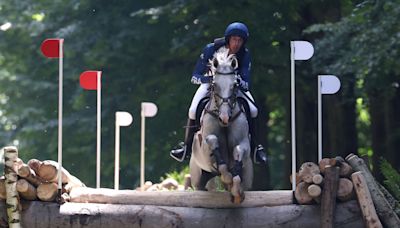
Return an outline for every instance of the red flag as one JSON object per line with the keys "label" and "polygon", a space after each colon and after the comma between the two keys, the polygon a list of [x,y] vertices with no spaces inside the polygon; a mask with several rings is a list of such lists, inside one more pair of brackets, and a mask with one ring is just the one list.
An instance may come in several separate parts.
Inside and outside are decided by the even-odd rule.
{"label": "red flag", "polygon": [[58,39],[54,38],[56,39],[47,39],[42,42],[41,46],[41,50],[44,56],[48,57],[49,58],[59,58],[60,56],[60,42],[63,42],[63,39]]}
{"label": "red flag", "polygon": [[[80,75],[80,83],[81,87],[87,90],[97,90],[97,76],[98,72],[100,73],[100,80],[101,78],[101,71],[86,71]],[[100,82],[101,84],[101,81]]]}

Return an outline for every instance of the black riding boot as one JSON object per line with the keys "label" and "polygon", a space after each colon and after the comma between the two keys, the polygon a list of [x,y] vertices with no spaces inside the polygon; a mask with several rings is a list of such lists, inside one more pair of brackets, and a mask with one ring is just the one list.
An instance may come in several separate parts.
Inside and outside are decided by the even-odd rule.
{"label": "black riding boot", "polygon": [[257,117],[255,118],[251,118],[249,122],[249,125],[250,129],[249,129],[251,136],[251,146],[252,150],[251,151],[251,155],[255,164],[259,164],[262,163],[267,164],[267,156],[262,145],[258,143],[260,142],[258,133],[256,129],[257,123]]}
{"label": "black riding boot", "polygon": [[191,154],[193,139],[194,135],[197,130],[195,120],[193,120],[189,118],[187,122],[187,124],[185,132],[185,141],[178,144],[176,148],[171,150],[170,152],[170,156],[176,160],[180,162],[182,162],[182,161],[190,158]]}

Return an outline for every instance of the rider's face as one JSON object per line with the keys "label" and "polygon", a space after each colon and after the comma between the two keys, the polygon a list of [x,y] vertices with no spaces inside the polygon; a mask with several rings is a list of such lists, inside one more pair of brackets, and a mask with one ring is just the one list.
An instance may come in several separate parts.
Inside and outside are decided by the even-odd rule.
{"label": "rider's face", "polygon": [[239,36],[232,36],[229,38],[229,42],[228,46],[230,51],[229,50],[229,54],[235,54],[239,51],[243,44],[243,38],[242,38]]}

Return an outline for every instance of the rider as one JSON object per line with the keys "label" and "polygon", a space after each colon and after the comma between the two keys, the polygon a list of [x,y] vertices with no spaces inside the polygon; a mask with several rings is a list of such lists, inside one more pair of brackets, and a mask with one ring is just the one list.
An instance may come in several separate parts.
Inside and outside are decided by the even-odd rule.
{"label": "rider", "polygon": [[239,22],[235,22],[228,25],[222,38],[215,39],[213,43],[206,45],[196,64],[191,81],[194,84],[200,84],[200,86],[196,92],[189,108],[189,117],[186,128],[185,137],[185,142],[179,143],[176,149],[171,150],[170,154],[175,160],[182,161],[190,157],[191,153],[191,146],[193,141],[193,137],[198,127],[196,124],[196,111],[200,101],[206,96],[209,88],[209,83],[212,78],[210,74],[209,60],[213,58],[214,53],[223,46],[229,49],[229,54],[235,54],[239,63],[238,73],[240,77],[240,81],[239,86],[245,95],[243,96],[247,102],[250,110],[251,118],[249,121],[252,148],[255,148],[253,156],[255,163],[266,162],[266,157],[263,146],[257,143],[258,141],[255,128],[258,111],[253,98],[249,91],[250,73],[251,64],[250,57],[250,53],[245,45],[249,35],[248,29],[245,24]]}

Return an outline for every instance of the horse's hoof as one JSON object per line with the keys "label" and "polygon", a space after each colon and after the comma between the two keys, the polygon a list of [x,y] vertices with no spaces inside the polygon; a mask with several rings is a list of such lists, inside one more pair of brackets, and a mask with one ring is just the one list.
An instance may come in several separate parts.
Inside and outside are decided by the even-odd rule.
{"label": "horse's hoof", "polygon": [[240,194],[236,196],[231,195],[231,202],[235,204],[239,204],[243,202],[245,197],[244,198],[244,193],[243,193],[241,194]]}
{"label": "horse's hoof", "polygon": [[222,173],[221,177],[221,181],[225,184],[230,185],[232,184],[232,174],[230,173],[228,173],[224,175]]}
{"label": "horse's hoof", "polygon": [[233,180],[232,174],[229,172],[226,164],[222,165],[220,165],[219,168],[218,168],[221,175],[221,181],[225,184],[230,185],[232,182],[232,178]]}

